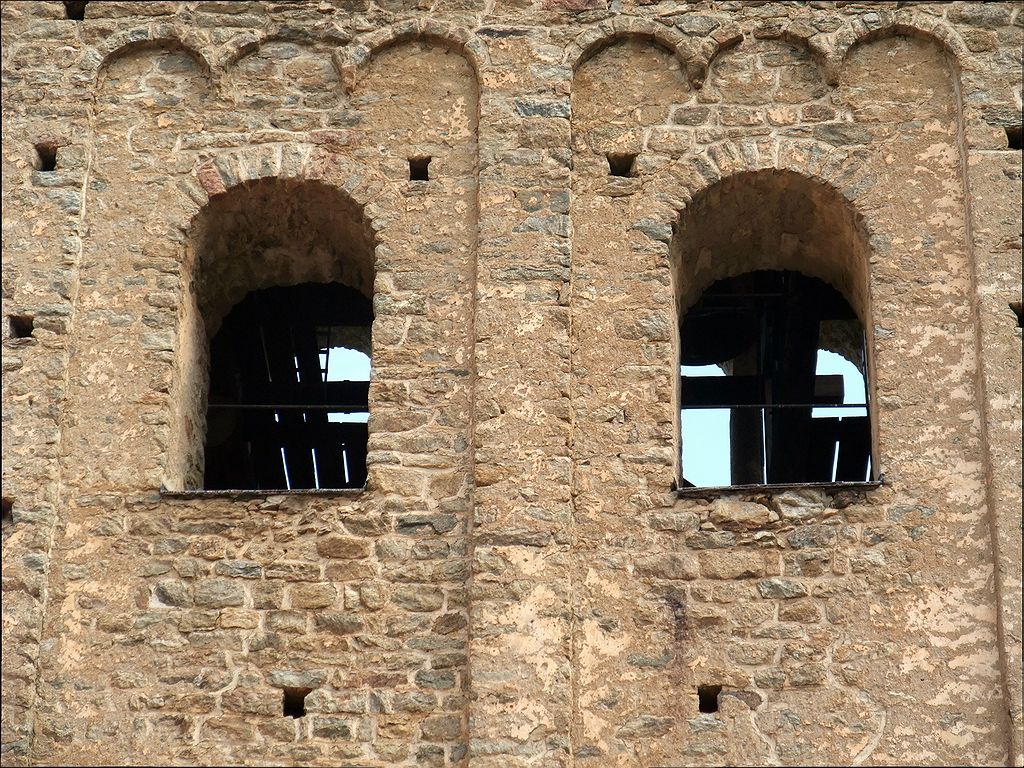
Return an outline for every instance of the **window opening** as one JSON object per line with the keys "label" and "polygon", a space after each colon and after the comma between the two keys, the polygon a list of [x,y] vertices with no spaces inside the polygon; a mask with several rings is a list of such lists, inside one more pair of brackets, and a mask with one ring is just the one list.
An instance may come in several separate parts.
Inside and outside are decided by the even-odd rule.
{"label": "window opening", "polygon": [[1015,313],[1017,321],[1017,327],[1020,328],[1024,327],[1024,303],[1019,301],[1017,302],[1011,302],[1009,305],[1010,309]]}
{"label": "window opening", "polygon": [[431,161],[432,157],[417,157],[409,159],[409,181],[425,181],[429,180],[429,165]]}
{"label": "window opening", "polygon": [[305,702],[306,697],[316,689],[308,688],[283,688],[283,716],[294,718],[301,718],[306,715]]}
{"label": "window opening", "polygon": [[1008,144],[1008,149],[1018,151],[1022,150],[1022,125],[1016,125],[1014,126],[1006,126],[1005,128]]}
{"label": "window opening", "polygon": [[56,163],[57,147],[54,143],[44,142],[35,145],[36,154],[37,156],[35,166],[36,170],[43,172],[50,172],[56,170]]}
{"label": "window opening", "polygon": [[29,315],[13,315],[8,317],[10,338],[25,338],[32,337],[34,330],[34,318]]}
{"label": "window opening", "polygon": [[249,489],[284,490],[363,487],[366,479],[367,428],[372,308],[369,300],[356,290],[338,283],[264,289],[251,293],[230,312],[211,343],[210,382],[204,487],[208,489]]}
{"label": "window opening", "polygon": [[635,162],[637,157],[637,153],[608,153],[607,157],[610,175],[621,177],[635,177]]}
{"label": "window opening", "polygon": [[700,713],[716,713],[719,709],[719,704],[718,700],[722,689],[721,685],[707,685],[698,687],[698,708]]}
{"label": "window opening", "polygon": [[862,482],[871,477],[871,434],[865,378],[867,362],[863,329],[853,310],[839,292],[820,280],[790,271],[759,271],[715,282],[685,315],[680,328],[683,487],[818,482]]}

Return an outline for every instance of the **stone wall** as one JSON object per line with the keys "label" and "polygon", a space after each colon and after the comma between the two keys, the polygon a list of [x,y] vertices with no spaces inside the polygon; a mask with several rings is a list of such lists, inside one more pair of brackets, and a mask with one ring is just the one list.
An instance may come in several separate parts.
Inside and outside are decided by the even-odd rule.
{"label": "stone wall", "polygon": [[[3,763],[642,766],[746,764],[1013,764],[1023,762],[1021,688],[1021,3],[665,2],[622,0],[325,0],[321,2],[88,2],[80,21],[60,2],[3,2]],[[710,282],[762,268],[800,269],[841,289],[867,327],[877,482],[850,488],[770,488],[679,494],[678,318]],[[200,490],[208,337],[230,305],[255,287],[340,278],[374,296],[368,485],[362,492],[214,493]],[[304,718],[283,716],[284,694],[307,689]],[[720,689],[717,713],[699,712],[699,688]],[[428,158],[429,180],[410,180],[410,161]]]}

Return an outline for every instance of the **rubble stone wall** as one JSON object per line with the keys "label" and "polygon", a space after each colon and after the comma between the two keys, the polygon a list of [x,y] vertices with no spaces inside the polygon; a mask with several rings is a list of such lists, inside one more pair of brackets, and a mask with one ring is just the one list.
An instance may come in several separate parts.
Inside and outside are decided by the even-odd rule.
{"label": "rubble stone wall", "polygon": [[[1,743],[3,765],[190,764],[585,766],[1022,763],[1021,650],[1021,56],[1024,4],[599,0],[310,0],[306,2],[158,2],[3,2],[3,709]],[[714,280],[756,269],[799,269],[842,290],[867,330],[877,484],[679,493],[678,318]],[[339,279],[373,296],[368,478],[364,491],[270,493],[201,491],[209,337],[226,311],[250,289]],[[310,689],[304,718],[283,716],[284,689]],[[699,712],[700,687],[721,687],[717,713]],[[429,180],[410,180],[410,161],[428,159]]]}

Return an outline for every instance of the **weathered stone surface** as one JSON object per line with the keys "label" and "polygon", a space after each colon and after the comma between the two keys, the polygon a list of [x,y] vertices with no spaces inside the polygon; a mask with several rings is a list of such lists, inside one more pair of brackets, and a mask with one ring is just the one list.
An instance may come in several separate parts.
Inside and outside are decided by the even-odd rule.
{"label": "weathered stone surface", "polygon": [[332,535],[318,541],[316,547],[319,555],[326,558],[345,559],[353,559],[366,557],[371,552],[371,542],[362,539]]}
{"label": "weathered stone surface", "polygon": [[696,558],[687,554],[668,554],[644,558],[638,561],[636,565],[636,571],[638,575],[662,579],[679,580],[696,579],[699,575],[699,570]]}
{"label": "weathered stone surface", "polygon": [[776,598],[789,599],[797,597],[802,597],[808,594],[807,588],[802,584],[789,579],[776,578],[759,581],[757,587],[762,597],[769,598]]}
{"label": "weathered stone surface", "polygon": [[315,620],[317,627],[323,630],[336,634],[350,634],[361,631],[364,627],[364,621],[357,615],[350,614],[339,612],[325,612],[320,614],[316,615]]}
{"label": "weathered stone surface", "polygon": [[768,567],[762,554],[758,552],[715,550],[701,553],[699,557],[701,570],[705,577],[713,579],[740,579],[753,578],[765,575],[768,571]]}
{"label": "weathered stone surface", "polygon": [[241,606],[244,601],[244,592],[242,586],[238,583],[223,579],[210,579],[197,582],[194,589],[194,597],[196,606],[216,608],[230,606]]}
{"label": "weathered stone surface", "polygon": [[302,689],[311,688],[317,688],[324,684],[327,678],[327,670],[314,670],[300,671],[277,670],[267,673],[267,684],[281,688],[297,688]]}
{"label": "weathered stone surface", "polygon": [[[3,2],[3,26],[3,765],[148,763],[445,766],[933,763],[1021,765],[1021,224],[1019,3],[653,3],[646,0],[344,1],[315,3]],[[818,342],[868,374],[875,485],[673,490],[693,479],[679,432],[680,315],[718,280],[764,269],[812,274],[841,292],[865,330],[867,357],[826,319]],[[255,290],[306,283],[343,283],[373,301],[373,324],[348,340],[372,357],[365,488],[198,493],[222,435],[204,408],[222,394],[210,386],[210,346],[230,310]],[[698,713],[699,687],[720,686],[720,713]],[[287,337],[304,306],[261,330]],[[277,385],[293,376],[290,363],[268,373]],[[285,690],[305,703],[285,717]],[[706,433],[684,447],[712,452]],[[316,483],[296,474],[272,487]],[[296,377],[315,390],[316,366]],[[429,157],[427,180],[409,177]]]}
{"label": "weathered stone surface", "polygon": [[787,544],[795,549],[812,548],[818,548],[830,546],[835,540],[836,536],[835,526],[817,525],[799,527],[786,537]]}
{"label": "weathered stone surface", "polygon": [[721,527],[735,529],[757,529],[778,518],[778,516],[765,506],[760,504],[720,499],[716,499],[711,505],[709,517],[710,522]]}
{"label": "weathered stone surface", "polygon": [[298,584],[292,587],[290,592],[292,608],[301,609],[313,609],[329,607],[334,604],[338,597],[338,591],[335,585],[327,583],[319,584]]}
{"label": "weathered stone surface", "polygon": [[671,718],[658,717],[649,715],[642,715],[628,720],[617,729],[616,734],[619,738],[647,738],[663,736],[671,730],[673,723]]}

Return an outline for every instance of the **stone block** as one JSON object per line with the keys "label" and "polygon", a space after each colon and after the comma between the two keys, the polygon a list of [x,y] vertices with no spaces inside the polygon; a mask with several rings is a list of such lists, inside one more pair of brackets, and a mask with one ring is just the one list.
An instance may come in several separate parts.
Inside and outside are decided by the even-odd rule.
{"label": "stone block", "polygon": [[367,557],[371,551],[371,542],[365,539],[333,535],[320,539],[317,543],[317,551],[320,556],[335,559],[357,559]]}
{"label": "stone block", "polygon": [[767,575],[768,571],[765,561],[765,557],[759,552],[715,550],[700,553],[699,558],[701,573],[705,578],[714,579],[742,579],[757,578]]}
{"label": "stone block", "polygon": [[717,499],[712,503],[709,515],[710,522],[719,527],[736,530],[752,530],[760,528],[779,519],[775,512],[761,504],[723,499]]}
{"label": "stone block", "polygon": [[306,584],[294,584],[289,590],[289,594],[292,608],[301,609],[314,609],[330,607],[338,600],[338,589],[331,583],[314,583]]}
{"label": "stone block", "polygon": [[698,578],[700,574],[697,560],[693,555],[671,553],[646,557],[637,561],[636,566],[637,576],[671,580],[690,580]]}
{"label": "stone block", "polygon": [[767,599],[789,599],[807,596],[808,592],[806,586],[801,583],[791,579],[777,578],[761,580],[757,585],[760,595]]}
{"label": "stone block", "polygon": [[237,582],[225,579],[208,579],[198,581],[194,588],[194,598],[196,606],[214,608],[234,606],[241,606],[244,602],[244,591],[241,585]]}

